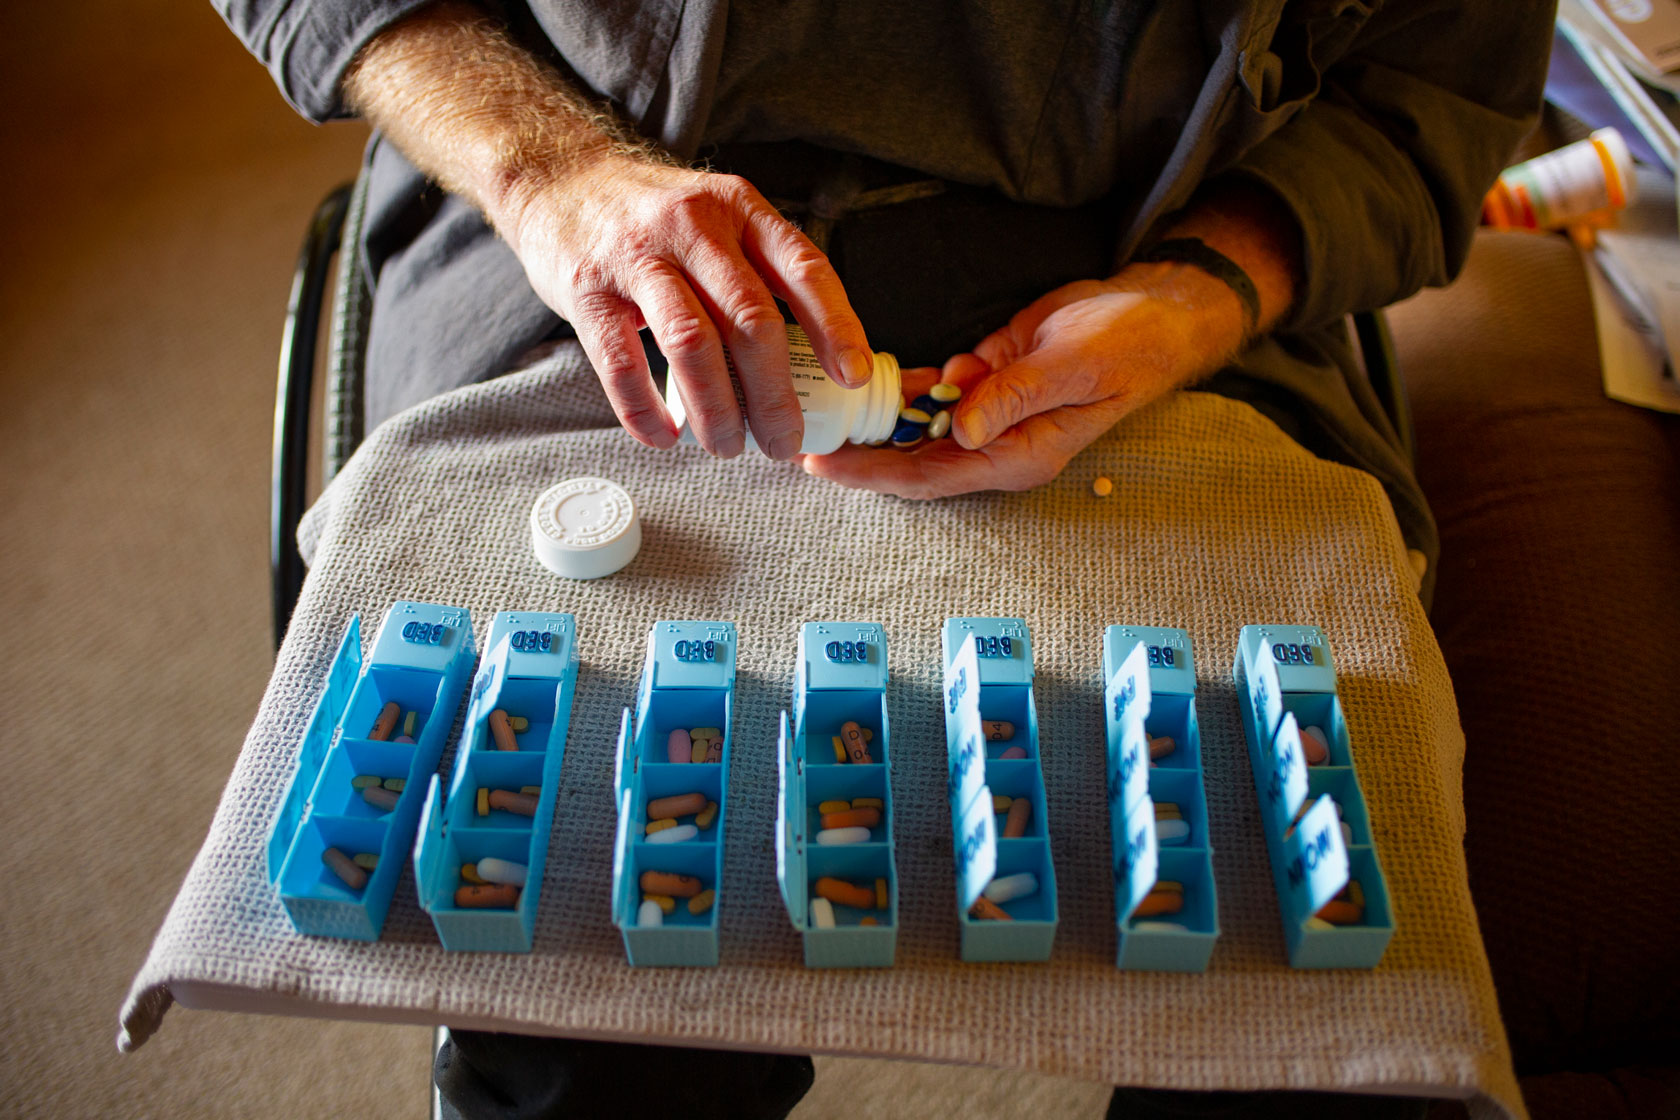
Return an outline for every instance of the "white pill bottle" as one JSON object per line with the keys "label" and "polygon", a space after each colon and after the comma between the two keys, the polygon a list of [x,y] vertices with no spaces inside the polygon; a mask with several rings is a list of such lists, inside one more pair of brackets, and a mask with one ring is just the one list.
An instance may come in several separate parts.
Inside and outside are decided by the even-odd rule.
{"label": "white pill bottle", "polygon": [[1632,202],[1635,184],[1634,163],[1625,141],[1614,128],[1601,128],[1583,140],[1505,170],[1484,200],[1483,223],[1498,229],[1561,229],[1580,223],[1603,224]]}
{"label": "white pill bottle", "polygon": [[[823,370],[803,329],[798,324],[786,324],[792,383],[805,421],[801,453],[826,454],[839,449],[845,442],[872,443],[888,439],[897,423],[902,401],[901,372],[895,356],[876,351],[871,379],[862,388],[850,389],[837,384]],[[695,442],[675,378],[668,379],[665,399],[683,442]],[[733,358],[726,349],[725,356],[744,422],[746,411]],[[747,447],[756,446],[748,428]]]}

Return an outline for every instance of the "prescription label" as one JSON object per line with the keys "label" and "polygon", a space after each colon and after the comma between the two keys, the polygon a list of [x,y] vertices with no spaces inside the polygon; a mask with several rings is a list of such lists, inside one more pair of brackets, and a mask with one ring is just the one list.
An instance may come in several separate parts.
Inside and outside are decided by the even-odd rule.
{"label": "prescription label", "polygon": [[1335,802],[1329,795],[1323,795],[1313,804],[1283,842],[1284,875],[1286,886],[1297,913],[1303,920],[1318,911],[1346,886],[1350,875],[1348,855],[1341,833]]}
{"label": "prescription label", "polygon": [[987,787],[981,785],[979,794],[955,820],[954,840],[955,868],[960,909],[965,913],[971,908],[986,886],[995,877],[997,864],[997,837],[992,798]]}

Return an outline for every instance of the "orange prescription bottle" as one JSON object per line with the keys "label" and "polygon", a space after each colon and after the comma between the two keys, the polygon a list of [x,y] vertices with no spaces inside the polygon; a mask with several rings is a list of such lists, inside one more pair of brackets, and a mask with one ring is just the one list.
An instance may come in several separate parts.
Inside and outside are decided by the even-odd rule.
{"label": "orange prescription bottle", "polygon": [[1576,224],[1600,222],[1631,203],[1635,185],[1633,162],[1624,140],[1614,128],[1602,128],[1583,140],[1507,169],[1484,200],[1482,223],[1497,229],[1561,229]]}

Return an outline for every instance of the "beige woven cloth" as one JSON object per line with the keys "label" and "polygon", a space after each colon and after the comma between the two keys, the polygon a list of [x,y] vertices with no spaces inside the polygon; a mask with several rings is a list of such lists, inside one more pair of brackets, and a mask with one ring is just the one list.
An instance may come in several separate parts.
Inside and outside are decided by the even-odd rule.
{"label": "beige woven cloth", "polygon": [[[1204,1089],[1255,1087],[1386,1090],[1468,1097],[1480,1115],[1523,1114],[1462,859],[1461,734],[1444,662],[1418,603],[1392,512],[1369,476],[1314,459],[1248,407],[1208,394],[1180,393],[1128,419],[1043,489],[921,504],[835,487],[753,454],[724,463],[691,448],[652,452],[619,431],[576,352],[563,351],[529,371],[428,402],[379,429],[311,512],[301,535],[314,564],[267,692],[211,828],[121,1012],[126,1048],[143,1043],[172,1003],[744,1048],[903,1057],[1024,1068],[1114,1083]],[[416,903],[411,871],[399,887],[381,941],[370,944],[296,935],[264,874],[265,841],[326,665],[352,611],[371,628],[398,597],[468,606],[481,637],[496,609],[573,611],[583,660],[532,954],[445,953]],[[825,618],[879,620],[889,633],[901,923],[895,969],[807,971],[774,883],[775,717],[789,702],[798,624]],[[613,755],[620,710],[632,702],[648,627],[658,618],[731,618],[741,633],[719,968],[629,969],[609,916]],[[1312,973],[1288,969],[1229,672],[1240,626],[1262,621],[1318,624],[1328,632],[1398,929],[1377,970]],[[1101,636],[1109,622],[1185,626],[1194,639],[1222,938],[1204,975],[1118,972],[1103,769]],[[972,965],[958,961],[939,686],[941,620],[950,614],[1021,615],[1033,628],[1044,769],[1061,911],[1053,960],[1041,965]],[[532,557],[527,518],[535,497],[552,482],[584,473],[616,478],[639,502],[645,533],[639,558],[615,577],[576,583],[550,575]],[[1116,481],[1113,497],[1095,499],[1089,484],[1099,473]]]}

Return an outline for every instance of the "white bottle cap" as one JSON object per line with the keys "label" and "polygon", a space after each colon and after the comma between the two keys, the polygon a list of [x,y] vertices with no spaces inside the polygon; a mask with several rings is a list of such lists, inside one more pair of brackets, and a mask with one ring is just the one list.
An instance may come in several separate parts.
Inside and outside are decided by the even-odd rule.
{"label": "white bottle cap", "polygon": [[612,574],[630,563],[640,550],[641,534],[638,511],[628,493],[613,481],[597,477],[581,477],[564,481],[548,489],[537,500],[531,514],[533,549],[542,565],[559,575],[576,579],[591,579]]}

